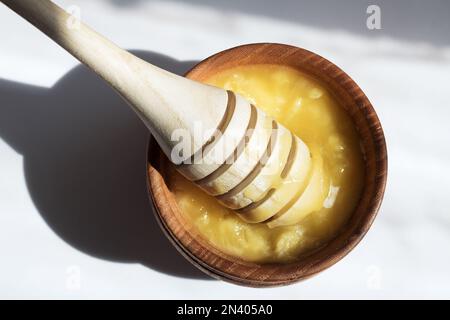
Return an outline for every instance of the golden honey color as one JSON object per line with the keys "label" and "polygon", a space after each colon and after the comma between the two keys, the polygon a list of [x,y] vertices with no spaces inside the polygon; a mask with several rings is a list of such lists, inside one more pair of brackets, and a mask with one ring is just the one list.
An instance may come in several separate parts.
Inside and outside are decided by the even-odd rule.
{"label": "golden honey color", "polygon": [[239,67],[221,72],[208,79],[207,83],[239,93],[288,128],[305,142],[312,154],[312,165],[315,169],[310,180],[315,176],[320,187],[304,200],[302,219],[293,225],[283,226],[268,225],[264,223],[248,223],[243,220],[233,211],[222,206],[212,197],[202,191],[173,170],[171,172],[170,187],[174,192],[178,205],[186,217],[209,242],[222,251],[247,261],[260,262],[289,262],[300,258],[304,254],[322,245],[334,237],[348,220],[359,200],[363,185],[364,167],[359,138],[351,119],[339,105],[330,92],[315,79],[292,68],[275,65],[252,65]]}

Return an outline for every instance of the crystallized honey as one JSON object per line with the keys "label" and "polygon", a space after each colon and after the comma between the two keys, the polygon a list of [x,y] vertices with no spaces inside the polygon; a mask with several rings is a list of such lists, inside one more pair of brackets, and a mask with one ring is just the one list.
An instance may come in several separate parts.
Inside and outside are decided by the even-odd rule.
{"label": "crystallized honey", "polygon": [[[249,223],[252,219],[244,214],[239,215],[219,204],[216,199],[202,191],[173,170],[171,170],[170,187],[174,192],[179,207],[188,220],[212,245],[225,252],[248,261],[259,262],[288,262],[298,259],[303,254],[316,248],[332,238],[348,220],[359,200],[363,186],[364,168],[359,137],[350,118],[326,88],[313,78],[292,68],[275,65],[254,65],[239,67],[221,72],[208,79],[206,83],[237,92],[284,125],[305,142],[311,153],[311,169],[309,173],[298,171],[299,181],[281,181],[277,182],[278,198],[293,199],[290,208],[281,212],[265,223]],[[269,203],[254,213],[255,217],[269,213],[277,205]]]}

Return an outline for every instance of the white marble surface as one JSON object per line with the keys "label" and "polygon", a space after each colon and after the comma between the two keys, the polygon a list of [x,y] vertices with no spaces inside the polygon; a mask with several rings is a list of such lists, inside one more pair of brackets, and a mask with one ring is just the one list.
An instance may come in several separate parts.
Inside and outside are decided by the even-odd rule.
{"label": "white marble surface", "polygon": [[[384,126],[389,152],[389,178],[384,203],[374,226],[359,246],[340,263],[308,281],[287,287],[261,290],[241,287],[205,278],[182,259],[161,235],[151,215],[145,194],[143,160],[146,134],[138,120],[109,89],[84,69],[78,66],[74,59],[0,4],[0,178],[0,298],[191,298],[309,299],[314,298],[450,298],[450,212],[447,202],[450,190],[450,112],[448,98],[450,90],[450,46],[445,40],[450,30],[440,28],[442,21],[415,20],[417,31],[430,30],[434,38],[402,37],[402,30],[387,20],[382,30],[368,32],[364,26],[365,12],[363,7],[351,26],[339,29],[339,11],[335,17],[335,26],[325,22],[322,29],[319,15],[316,20],[288,19],[258,11],[255,15],[245,10],[225,10],[205,1],[124,1],[61,1],[64,8],[76,3],[81,9],[82,19],[123,47],[135,50],[154,63],[181,72],[198,60],[223,49],[240,44],[265,41],[287,43],[307,48],[328,58],[344,69],[359,83],[375,106]],[[385,16],[392,19],[396,12],[387,11]]]}

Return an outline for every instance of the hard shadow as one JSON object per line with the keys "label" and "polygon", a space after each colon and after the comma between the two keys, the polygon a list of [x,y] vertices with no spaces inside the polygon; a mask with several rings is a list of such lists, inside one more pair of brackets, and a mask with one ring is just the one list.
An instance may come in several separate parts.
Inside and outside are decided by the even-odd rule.
{"label": "hard shadow", "polygon": [[[430,43],[437,46],[450,45],[450,38],[448,34],[450,30],[450,2],[443,0],[424,1],[420,0],[379,0],[375,1],[369,0],[282,0],[278,1],[268,0],[233,0],[223,1],[201,0],[171,0],[169,1],[214,8],[222,12],[234,12],[271,17],[280,20],[328,30],[336,30],[345,31],[371,38],[385,37]],[[381,12],[382,30],[369,30],[366,26],[366,20],[369,16],[366,12],[369,5],[379,5]],[[147,2],[157,2],[162,0],[108,0],[114,4],[122,7],[137,5]]]}
{"label": "hard shadow", "polygon": [[[69,244],[81,251],[95,257],[118,262],[139,263],[155,270],[179,277],[198,278],[208,278],[178,254],[162,233],[157,224],[147,195],[145,170],[146,148],[149,136],[148,131],[129,107],[101,80],[83,66],[78,66],[67,74],[52,88],[46,89],[0,80],[0,137],[24,157],[24,169],[29,192],[42,217],[55,233]],[[144,59],[169,71],[181,74],[194,65],[194,61],[180,62],[159,54],[147,52],[133,52]]]}

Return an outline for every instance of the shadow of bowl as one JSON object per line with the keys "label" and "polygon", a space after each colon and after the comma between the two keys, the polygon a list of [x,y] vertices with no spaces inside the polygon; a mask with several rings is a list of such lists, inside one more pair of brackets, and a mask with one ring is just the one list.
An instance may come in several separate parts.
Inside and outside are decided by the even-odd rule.
{"label": "shadow of bowl", "polygon": [[[0,112],[0,137],[23,155],[26,179],[31,197],[44,220],[59,237],[72,246],[85,253],[95,257],[112,261],[142,264],[154,270],[181,277],[196,278],[208,278],[182,258],[164,237],[154,219],[146,191],[146,148],[149,136],[148,131],[135,114],[118,95],[85,67],[79,65],[67,74],[50,89],[37,88],[0,81],[0,92],[3,102]],[[149,52],[133,52],[142,58],[165,69],[181,74],[194,65],[193,61],[180,62],[160,54]]]}

